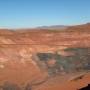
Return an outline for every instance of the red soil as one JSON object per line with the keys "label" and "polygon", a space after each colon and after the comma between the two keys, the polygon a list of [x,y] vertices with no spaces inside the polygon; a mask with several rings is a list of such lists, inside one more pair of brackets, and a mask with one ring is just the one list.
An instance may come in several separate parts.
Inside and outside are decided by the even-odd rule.
{"label": "red soil", "polygon": [[[69,47],[90,47],[90,24],[85,24],[87,25],[74,26],[62,31],[58,31],[52,30],[54,31],[46,30],[22,30],[16,31],[6,30],[0,30],[0,83],[1,85],[4,81],[8,81],[17,83],[21,85],[23,85],[27,82],[30,82],[35,79],[44,79],[46,75],[47,74],[42,73],[35,62],[32,62],[32,59],[30,58],[32,53],[41,52],[51,52],[55,51],[59,49],[63,49]],[[42,84],[39,86],[32,87],[36,90],[75,90],[85,86],[90,83],[90,73],[86,74],[83,79],[76,81],[67,81],[63,79],[61,79],[61,76],[57,76],[56,78],[51,79],[43,84]],[[66,77],[65,75],[64,79]]]}

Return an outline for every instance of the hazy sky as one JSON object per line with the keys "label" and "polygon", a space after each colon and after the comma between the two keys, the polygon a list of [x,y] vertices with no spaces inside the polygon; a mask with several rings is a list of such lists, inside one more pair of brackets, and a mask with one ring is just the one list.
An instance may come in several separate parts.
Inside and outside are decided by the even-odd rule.
{"label": "hazy sky", "polygon": [[29,27],[33,27],[47,25],[65,25],[80,24],[88,22],[90,22],[90,0],[0,0],[0,27],[18,28]]}

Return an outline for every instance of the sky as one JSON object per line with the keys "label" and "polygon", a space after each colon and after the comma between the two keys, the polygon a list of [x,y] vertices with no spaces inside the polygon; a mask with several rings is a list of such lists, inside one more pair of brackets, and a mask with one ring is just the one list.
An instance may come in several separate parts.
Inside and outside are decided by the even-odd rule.
{"label": "sky", "polygon": [[60,25],[74,25],[81,24],[85,23],[90,22],[90,0],[0,0],[0,27],[9,28],[29,28],[41,26]]}

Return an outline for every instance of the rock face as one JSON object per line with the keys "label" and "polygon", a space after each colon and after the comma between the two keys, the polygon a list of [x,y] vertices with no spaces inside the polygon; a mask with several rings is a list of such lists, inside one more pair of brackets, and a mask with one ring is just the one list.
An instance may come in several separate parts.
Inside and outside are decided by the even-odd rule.
{"label": "rock face", "polygon": [[[36,79],[40,77],[44,78],[45,74],[46,75],[40,68],[37,62],[39,61],[35,58],[32,57],[36,55],[39,53],[47,53],[52,54],[52,57],[48,59],[50,59],[50,61],[46,62],[51,67],[56,63],[55,58],[57,58],[60,54],[62,57],[62,59],[60,58],[61,60],[64,59],[71,59],[67,57],[70,55],[74,55],[73,54],[73,49],[78,48],[90,48],[90,24],[84,24],[86,25],[81,25],[69,27],[68,28],[64,30],[60,30],[34,29],[29,29],[23,30],[25,29],[19,30],[15,30],[1,29],[0,32],[0,83],[1,85],[4,81],[8,81],[18,83],[22,85],[23,83],[31,81],[35,78],[37,78]],[[90,62],[89,62],[84,65],[86,65],[85,69],[88,68],[89,70],[90,66]],[[59,67],[56,65],[53,72],[55,73]],[[72,50],[72,51],[67,53],[67,52],[63,50],[68,50],[68,49]],[[84,55],[82,55],[80,54],[82,58],[83,59],[79,59],[84,61]],[[51,58],[55,55],[57,55],[57,57]],[[77,58],[76,55],[75,58],[73,57],[76,61]],[[88,58],[90,53],[88,50]],[[54,68],[50,68],[49,71],[53,69]],[[86,51],[82,51],[80,53],[84,52]],[[72,60],[71,63],[73,63]],[[38,63],[41,64],[41,62]],[[60,69],[61,71],[61,66]],[[81,60],[80,62],[82,62]],[[59,62],[61,63],[63,62]],[[87,54],[87,51],[86,52]],[[85,57],[86,59],[86,56]]]}

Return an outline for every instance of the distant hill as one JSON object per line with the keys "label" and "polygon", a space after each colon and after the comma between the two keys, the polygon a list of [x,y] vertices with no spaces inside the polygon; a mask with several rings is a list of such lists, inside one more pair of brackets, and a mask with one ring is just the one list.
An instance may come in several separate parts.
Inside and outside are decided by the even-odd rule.
{"label": "distant hill", "polygon": [[69,26],[59,25],[53,25],[51,26],[46,26],[36,27],[39,29],[65,29]]}
{"label": "distant hill", "polygon": [[90,32],[90,23],[86,23],[86,24],[77,25],[71,26],[59,25],[46,26],[37,27],[36,29],[40,29],[44,30],[42,29],[53,30],[61,30],[65,31],[63,30],[67,31],[65,30],[70,31],[88,31],[89,30]]}
{"label": "distant hill", "polygon": [[90,23],[86,23],[86,24],[77,25],[68,27],[66,30],[72,32],[70,31],[81,32],[86,32],[90,33]]}

